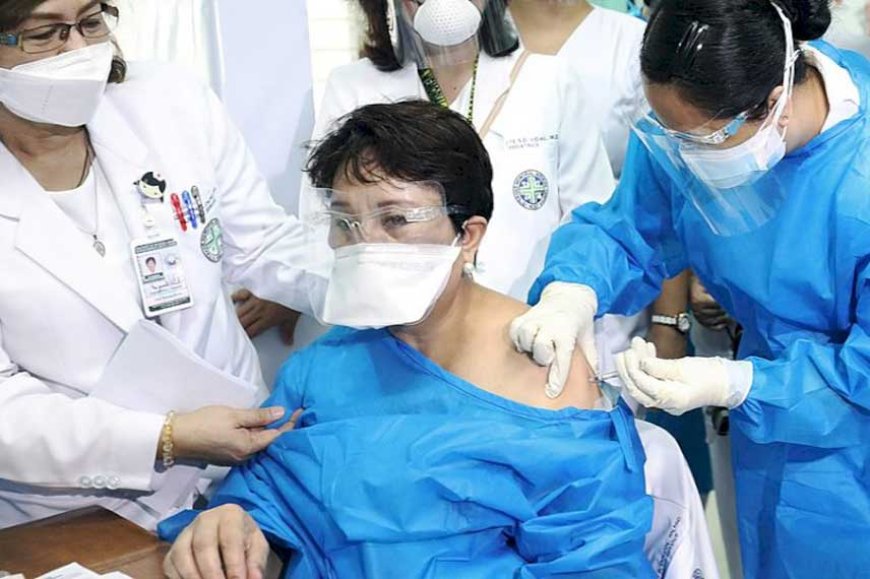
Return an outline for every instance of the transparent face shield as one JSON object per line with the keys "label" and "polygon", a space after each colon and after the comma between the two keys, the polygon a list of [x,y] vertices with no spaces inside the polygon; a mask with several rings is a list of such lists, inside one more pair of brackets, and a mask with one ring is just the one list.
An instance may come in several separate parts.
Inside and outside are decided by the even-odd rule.
{"label": "transparent face shield", "polygon": [[[710,126],[715,119],[693,131],[683,132],[671,129],[660,120],[652,109],[629,121],[635,133],[681,191],[695,206],[714,233],[724,236],[738,235],[757,229],[775,216],[786,197],[786,192],[777,174],[770,170],[785,156],[785,134],[778,124],[791,98],[794,82],[794,66],[799,53],[795,50],[790,21],[777,5],[773,4],[783,23],[786,41],[786,58],[783,76],[783,92],[769,114],[751,138],[729,147],[729,141],[749,120],[749,111],[743,112],[715,130]],[[681,58],[691,58],[703,48],[707,26],[696,22],[689,27],[678,50]]]}
{"label": "transparent face shield", "polygon": [[396,53],[403,62],[415,62],[419,68],[452,66],[476,61],[483,46],[494,54],[501,53],[515,44],[516,36],[508,18],[504,0],[393,0],[394,38]]}
{"label": "transparent face shield", "polygon": [[350,187],[345,191],[334,189],[309,189],[305,194],[313,197],[303,221],[307,233],[306,250],[327,272],[327,290],[311,308],[322,323],[360,328],[375,328],[418,323],[427,317],[445,287],[460,253],[460,243],[451,216],[468,214],[464,208],[447,205],[443,188],[437,183],[399,183],[386,182]]}

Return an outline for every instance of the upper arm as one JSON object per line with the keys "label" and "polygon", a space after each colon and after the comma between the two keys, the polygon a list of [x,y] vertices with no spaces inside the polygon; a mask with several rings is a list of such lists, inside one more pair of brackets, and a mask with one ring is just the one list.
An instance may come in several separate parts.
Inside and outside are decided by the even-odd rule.
{"label": "upper arm", "polygon": [[292,354],[278,371],[270,397],[263,403],[262,407],[279,406],[285,408],[285,414],[279,420],[272,424],[271,428],[279,428],[286,424],[293,412],[300,408],[304,408],[307,401],[305,396],[308,361],[311,354],[310,348]]}

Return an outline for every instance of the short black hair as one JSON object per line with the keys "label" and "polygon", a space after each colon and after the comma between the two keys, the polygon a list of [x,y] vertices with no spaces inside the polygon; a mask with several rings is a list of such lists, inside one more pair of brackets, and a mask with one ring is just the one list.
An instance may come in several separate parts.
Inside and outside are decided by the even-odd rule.
{"label": "short black hair", "polygon": [[447,108],[421,100],[409,100],[390,104],[374,104],[361,107],[338,120],[334,129],[314,147],[307,164],[306,171],[315,187],[328,188],[341,176],[358,183],[373,183],[389,179],[410,182],[430,181],[440,183],[444,189],[448,206],[462,208],[464,212],[450,216],[458,233],[463,222],[472,216],[481,216],[489,220],[493,213],[492,168],[489,156],[475,129],[465,118]]}
{"label": "short black hair", "polygon": [[[388,4],[391,0],[357,0],[367,23],[364,43],[359,56],[370,59],[375,67],[384,72],[393,72],[402,68],[406,55],[408,39],[401,38],[401,31],[398,47],[394,48],[390,33],[390,26]],[[483,21],[477,36],[482,50],[490,56],[497,57],[508,56],[517,50],[520,45],[518,35],[506,11],[506,3],[498,2],[488,2],[483,14]]]}
{"label": "short black hair", "polygon": [[146,258],[145,263],[147,264],[150,262],[155,264],[156,266],[157,262],[156,257],[150,256]]}
{"label": "short black hair", "polygon": [[[749,110],[751,119],[764,118],[768,113],[767,100],[772,90],[782,84],[785,61],[785,39],[782,21],[770,0],[657,0],[645,33],[641,57],[643,75],[649,83],[674,86],[681,98],[712,117],[731,118]],[[831,14],[828,0],[776,0],[777,4],[791,21],[796,48],[799,41],[813,40],[822,36],[830,25]],[[801,84],[807,77],[807,64],[804,55],[800,54],[795,64],[795,85]],[[686,46],[699,47],[702,42],[704,47],[695,51]]]}

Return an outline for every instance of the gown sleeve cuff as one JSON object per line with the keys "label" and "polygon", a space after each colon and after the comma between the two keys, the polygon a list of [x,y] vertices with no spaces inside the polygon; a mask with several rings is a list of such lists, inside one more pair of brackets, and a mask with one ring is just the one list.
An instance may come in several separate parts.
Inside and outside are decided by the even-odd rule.
{"label": "gown sleeve cuff", "polygon": [[730,393],[726,403],[729,408],[734,408],[741,405],[746,399],[752,386],[754,370],[752,363],[748,361],[729,361],[725,364],[730,386]]}

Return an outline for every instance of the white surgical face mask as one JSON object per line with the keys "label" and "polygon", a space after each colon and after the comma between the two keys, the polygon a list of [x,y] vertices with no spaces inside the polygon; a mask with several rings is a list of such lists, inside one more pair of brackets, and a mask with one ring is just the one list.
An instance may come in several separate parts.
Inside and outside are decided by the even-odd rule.
{"label": "white surgical face mask", "polygon": [[788,96],[784,93],[773,114],[757,133],[746,141],[734,147],[726,149],[712,149],[697,147],[685,147],[680,150],[681,156],[691,171],[708,186],[717,189],[729,189],[748,184],[771,169],[784,158],[786,152],[785,129],[781,134],[778,125]]}
{"label": "white surgical face mask", "polygon": [[335,249],[335,258],[321,318],[325,323],[360,329],[378,328],[419,323],[427,317],[446,286],[454,264],[460,253],[460,247],[453,245],[378,244],[363,243]]}
{"label": "white surgical face mask", "polygon": [[12,112],[22,118],[36,122],[72,127],[85,125],[92,119],[103,96],[110,72],[114,52],[111,43],[103,42],[47,58],[23,64],[10,69],[0,69],[0,101]]}
{"label": "white surgical face mask", "polygon": [[469,0],[426,0],[418,9],[415,15],[413,24],[416,31],[425,42],[439,46],[455,46],[468,40],[476,34],[481,24],[482,16],[477,7]]}

